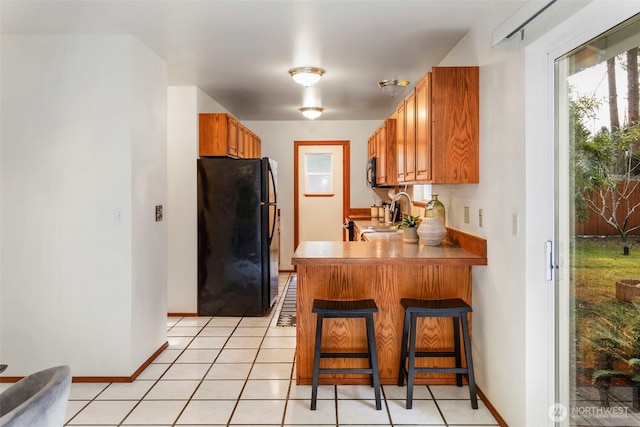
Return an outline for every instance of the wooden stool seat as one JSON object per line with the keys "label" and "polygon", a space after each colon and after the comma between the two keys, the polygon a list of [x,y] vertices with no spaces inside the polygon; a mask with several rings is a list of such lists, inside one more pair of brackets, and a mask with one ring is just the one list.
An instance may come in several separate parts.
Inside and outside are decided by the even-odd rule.
{"label": "wooden stool seat", "polygon": [[[472,409],[478,409],[475,381],[473,369],[467,314],[473,312],[471,307],[460,298],[437,300],[402,299],[401,304],[405,310],[405,315],[403,331],[398,385],[403,387],[405,374],[407,378],[407,391],[406,408],[411,410],[415,373],[455,373],[457,386],[462,387],[462,374],[466,374],[468,378]],[[453,319],[454,351],[416,351],[417,317],[449,317]],[[455,368],[442,368],[434,367],[428,368],[415,366],[416,357],[455,357]],[[467,367],[462,367],[459,330],[460,326],[459,321],[461,321],[466,362]]]}
{"label": "wooden stool seat", "polygon": [[[373,299],[357,300],[328,300],[314,299],[312,312],[317,314],[317,321],[315,341],[312,386],[311,410],[316,410],[317,392],[320,374],[369,374],[374,388],[376,404],[376,409],[381,410],[380,386],[373,318],[373,314],[379,311]],[[324,318],[364,318],[366,322],[367,340],[367,352],[321,352],[321,346],[323,322]],[[369,368],[320,368],[320,358],[367,358],[369,362]]]}

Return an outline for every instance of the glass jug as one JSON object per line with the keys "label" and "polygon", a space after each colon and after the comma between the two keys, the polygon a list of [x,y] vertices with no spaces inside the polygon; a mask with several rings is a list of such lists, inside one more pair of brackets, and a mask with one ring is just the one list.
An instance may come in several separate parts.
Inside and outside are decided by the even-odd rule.
{"label": "glass jug", "polygon": [[437,194],[433,194],[431,199],[425,207],[424,217],[440,218],[444,227],[446,225],[445,218],[446,220],[445,212],[445,208],[443,204],[438,200]]}

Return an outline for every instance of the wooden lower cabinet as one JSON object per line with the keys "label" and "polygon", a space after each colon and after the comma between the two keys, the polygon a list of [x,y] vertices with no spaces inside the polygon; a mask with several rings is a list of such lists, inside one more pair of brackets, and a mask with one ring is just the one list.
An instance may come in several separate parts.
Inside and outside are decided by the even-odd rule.
{"label": "wooden lower cabinet", "polygon": [[[310,384],[312,379],[313,356],[316,324],[316,315],[311,312],[314,299],[374,299],[380,311],[374,317],[380,379],[382,384],[396,384],[398,379],[400,351],[404,312],[400,302],[400,298],[422,298],[427,299],[460,298],[471,304],[471,265],[417,265],[409,263],[398,264],[350,265],[297,265],[297,319],[296,384]],[[328,351],[366,351],[366,334],[364,321],[360,319],[326,319],[324,325],[322,348]],[[451,319],[419,319],[417,348],[429,346],[436,349],[453,350],[453,329]],[[346,384],[370,384],[369,375],[322,375],[319,383]],[[455,384],[455,374],[416,374],[416,384]],[[322,359],[322,366],[345,367],[364,367],[368,361],[355,359]],[[454,366],[453,358],[436,358],[435,363],[431,360],[419,359],[418,366]]]}

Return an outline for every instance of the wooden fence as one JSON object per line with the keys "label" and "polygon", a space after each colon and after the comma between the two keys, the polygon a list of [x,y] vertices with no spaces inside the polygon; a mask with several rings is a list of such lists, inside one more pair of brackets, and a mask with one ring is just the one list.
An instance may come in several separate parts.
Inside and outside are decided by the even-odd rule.
{"label": "wooden fence", "polygon": [[[580,224],[576,218],[575,225],[575,235],[619,235],[616,229],[605,222],[601,217],[590,211],[588,219]],[[636,209],[629,221],[629,225],[625,228],[628,229],[640,225],[640,209]],[[640,202],[640,185],[631,196],[629,200],[632,207]],[[626,215],[626,213],[621,205],[618,210],[620,215]],[[640,228],[629,234],[636,235],[640,235]]]}

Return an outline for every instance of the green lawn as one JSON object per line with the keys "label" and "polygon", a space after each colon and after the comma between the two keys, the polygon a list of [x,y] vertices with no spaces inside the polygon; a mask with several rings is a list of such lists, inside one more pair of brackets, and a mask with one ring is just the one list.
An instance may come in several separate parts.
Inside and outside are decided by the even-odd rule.
{"label": "green lawn", "polygon": [[630,254],[626,256],[622,255],[622,245],[619,237],[577,237],[575,243],[575,252],[572,258],[574,263],[573,277],[575,286],[575,299],[579,301],[593,303],[599,303],[615,297],[615,282],[620,279],[640,279],[640,237],[634,236],[629,239]]}

